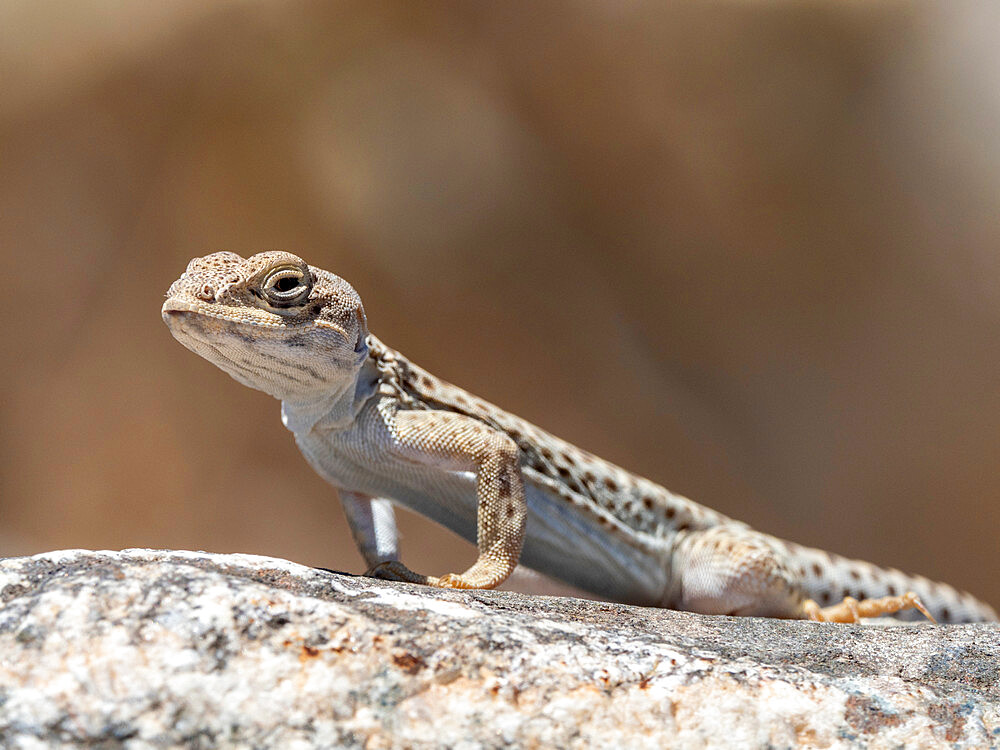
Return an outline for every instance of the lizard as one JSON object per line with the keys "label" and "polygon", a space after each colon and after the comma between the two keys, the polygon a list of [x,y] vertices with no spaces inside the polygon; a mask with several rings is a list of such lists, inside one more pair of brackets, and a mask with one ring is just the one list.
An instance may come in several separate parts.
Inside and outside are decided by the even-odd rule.
{"label": "lizard", "polygon": [[[941,622],[992,621],[998,618],[992,607],[948,585],[778,539],[593,455],[492,404],[432,375],[371,335],[360,296],[347,281],[286,251],[265,251],[246,258],[227,251],[193,259],[168,292],[160,313],[175,339],[240,382],[281,400],[281,418],[309,464],[338,490],[348,523],[370,576],[446,588],[491,589],[503,583],[519,563],[607,600],[703,613],[845,622],[884,615],[925,616]],[[478,557],[467,571],[436,576],[418,574],[401,563],[393,505],[400,503],[477,544]]]}

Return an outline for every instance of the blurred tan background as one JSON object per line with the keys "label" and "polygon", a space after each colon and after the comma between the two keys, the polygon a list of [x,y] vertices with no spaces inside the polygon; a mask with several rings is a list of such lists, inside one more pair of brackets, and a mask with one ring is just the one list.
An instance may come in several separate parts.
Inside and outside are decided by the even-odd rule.
{"label": "blurred tan background", "polygon": [[[310,471],[279,422],[278,403],[238,384],[173,341],[158,315],[163,293],[192,255],[286,248],[349,279],[363,296],[373,332],[429,369],[603,456],[769,532],[953,582],[999,605],[1000,466],[1000,45],[1000,7],[988,2],[572,2],[514,3],[102,1],[7,0],[0,7],[0,242],[4,315],[0,423],[0,555],[60,548],[144,546],[254,552],[355,572],[361,569],[333,490]],[[406,518],[403,557],[429,574],[464,568],[473,550],[421,519]]]}

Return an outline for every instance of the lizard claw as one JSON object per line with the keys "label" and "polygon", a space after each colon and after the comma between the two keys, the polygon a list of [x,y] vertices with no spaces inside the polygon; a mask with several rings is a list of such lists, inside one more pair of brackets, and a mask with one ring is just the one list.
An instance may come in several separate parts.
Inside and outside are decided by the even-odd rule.
{"label": "lizard claw", "polygon": [[444,588],[463,589],[482,588],[472,585],[464,579],[462,575],[454,573],[449,573],[438,578],[435,585]]}

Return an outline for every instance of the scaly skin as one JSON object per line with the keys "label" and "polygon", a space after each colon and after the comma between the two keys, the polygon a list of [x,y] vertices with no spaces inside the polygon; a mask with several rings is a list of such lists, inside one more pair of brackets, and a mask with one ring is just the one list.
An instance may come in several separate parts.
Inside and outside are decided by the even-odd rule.
{"label": "scaly skin", "polygon": [[[915,607],[943,622],[996,620],[991,607],[950,586],[786,542],[755,530],[584,451],[414,365],[370,334],[359,295],[345,280],[277,250],[244,258],[229,252],[193,259],[184,274],[171,286],[161,312],[174,337],[242,383],[282,400],[282,419],[311,465],[338,489],[359,548],[374,576],[456,588],[491,588],[504,582],[519,562],[582,589],[613,600],[707,613],[853,621]],[[408,506],[478,544],[479,557],[467,571],[435,577],[416,574],[400,563],[392,502]]]}

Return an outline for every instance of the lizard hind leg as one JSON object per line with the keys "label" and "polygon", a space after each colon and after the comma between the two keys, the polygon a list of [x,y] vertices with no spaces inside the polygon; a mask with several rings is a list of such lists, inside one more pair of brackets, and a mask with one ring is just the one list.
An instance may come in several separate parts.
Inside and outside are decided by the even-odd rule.
{"label": "lizard hind leg", "polygon": [[772,537],[741,527],[716,526],[708,529],[680,532],[673,556],[672,569],[679,572],[679,590],[668,604],[677,608],[698,613],[791,618],[799,618],[804,597],[799,581],[787,559],[787,554]]}

